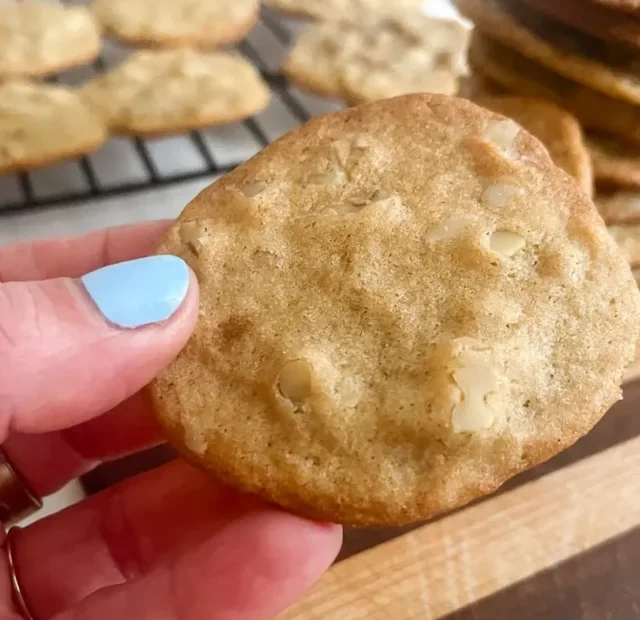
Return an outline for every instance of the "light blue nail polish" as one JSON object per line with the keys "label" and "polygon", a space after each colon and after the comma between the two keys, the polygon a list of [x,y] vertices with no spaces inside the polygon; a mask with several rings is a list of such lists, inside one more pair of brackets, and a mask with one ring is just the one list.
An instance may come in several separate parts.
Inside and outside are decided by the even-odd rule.
{"label": "light blue nail polish", "polygon": [[144,258],[107,266],[83,276],[81,280],[88,293],[100,311],[108,321],[121,328],[136,328],[166,320],[176,312],[186,297],[189,286],[189,268],[183,260],[174,256],[163,255]]}

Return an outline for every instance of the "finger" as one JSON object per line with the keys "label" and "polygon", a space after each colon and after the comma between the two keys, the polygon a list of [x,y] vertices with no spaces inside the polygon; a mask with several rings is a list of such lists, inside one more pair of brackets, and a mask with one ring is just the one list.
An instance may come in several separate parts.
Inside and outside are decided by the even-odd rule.
{"label": "finger", "polygon": [[111,620],[115,618],[130,620],[145,618],[156,620],[207,620],[214,618],[229,620],[271,620],[302,596],[322,575],[334,559],[340,544],[340,530],[336,527],[309,522],[290,514],[266,510],[247,514],[230,523],[215,536],[197,547],[187,550],[174,560],[136,581],[99,591],[82,601],[73,609],[56,616],[56,620]]}
{"label": "finger", "polygon": [[170,226],[171,221],[156,221],[107,229],[80,236],[74,236],[48,240],[38,240],[0,248],[0,282],[40,280],[59,278],[78,278],[85,274],[107,265],[123,262],[151,254],[157,246],[159,239]]}
{"label": "finger", "polygon": [[187,341],[195,323],[198,311],[197,282],[183,260],[171,256],[156,256],[106,267],[85,276],[80,280],[60,279],[39,282],[7,283],[0,285],[0,441],[5,439],[9,430],[23,433],[48,432],[80,423],[108,411],[141,389],[177,354]]}
{"label": "finger", "polygon": [[2,445],[13,464],[37,494],[44,497],[58,490],[70,481],[90,471],[99,464],[164,443],[164,438],[160,428],[152,413],[150,398],[144,389],[106,414],[70,428],[41,434],[30,435],[15,433]]}
{"label": "finger", "polygon": [[[340,534],[336,528],[314,524],[285,515],[255,498],[237,493],[178,461],[130,480],[65,511],[35,524],[20,532],[15,541],[15,557],[21,571],[22,584],[38,617],[46,617],[72,606],[99,589],[141,579],[169,565],[191,549],[206,549],[203,557],[194,558],[200,571],[208,561],[206,585],[218,601],[231,604],[244,590],[225,593],[230,581],[257,578],[266,567],[273,572],[270,579],[282,574],[277,567],[260,566],[263,537],[275,536],[271,522],[286,523],[284,541],[272,541],[281,552],[285,572],[297,573],[310,559],[314,576],[332,560],[339,546]],[[288,550],[289,541],[311,557],[306,559],[291,556]],[[236,548],[238,535],[248,543],[247,557]],[[319,545],[310,549],[305,540],[310,528]],[[246,518],[245,524],[238,533],[230,524]],[[306,584],[308,576],[291,584],[292,591]],[[234,573],[225,581],[216,571]],[[217,546],[225,550],[221,556],[211,555]],[[156,617],[119,615],[120,618]],[[267,564],[272,560],[270,555],[263,561]],[[244,529],[256,528],[257,534]]]}

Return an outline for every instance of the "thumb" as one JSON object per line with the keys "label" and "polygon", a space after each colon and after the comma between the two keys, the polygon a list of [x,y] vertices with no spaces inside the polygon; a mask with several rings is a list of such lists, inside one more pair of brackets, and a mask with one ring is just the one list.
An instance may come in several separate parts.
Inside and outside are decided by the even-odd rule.
{"label": "thumb", "polygon": [[195,324],[198,312],[197,282],[185,262],[175,256],[154,256],[100,268],[76,280],[63,278],[36,282],[11,282],[0,285],[0,443],[12,431],[27,433],[44,432],[67,427],[104,413],[142,388],[175,356],[186,343]]}

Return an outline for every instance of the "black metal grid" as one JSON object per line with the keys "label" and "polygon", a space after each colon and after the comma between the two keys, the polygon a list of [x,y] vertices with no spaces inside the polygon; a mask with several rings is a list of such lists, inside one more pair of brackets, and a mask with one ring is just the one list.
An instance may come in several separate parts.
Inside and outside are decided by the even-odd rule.
{"label": "black metal grid", "polygon": [[[226,173],[244,162],[234,161],[225,165],[220,165],[198,131],[192,131],[187,135],[207,166],[199,171],[166,176],[160,173],[151,156],[147,145],[143,139],[132,138],[132,144],[146,171],[147,179],[143,182],[134,182],[112,187],[103,187],[98,181],[98,173],[90,158],[86,155],[76,160],[85,179],[88,191],[70,192],[49,197],[37,197],[29,172],[15,175],[21,189],[23,199],[18,202],[0,204],[0,214],[30,211],[34,209],[43,209],[64,205],[78,205],[88,200],[138,192],[164,186],[173,185],[199,178]],[[238,47],[239,51],[255,65],[273,92],[277,94],[292,116],[300,123],[306,122],[312,115],[291,93],[285,78],[278,72],[269,71],[259,52],[249,41],[245,39]],[[290,45],[292,36],[290,31],[278,15],[264,7],[261,12],[261,24],[270,31],[282,46],[286,47]],[[242,123],[261,148],[271,141],[255,119],[247,119]],[[103,72],[106,67],[104,59],[100,57],[93,62],[93,67],[96,72]],[[53,77],[50,81],[57,82],[59,77]]]}

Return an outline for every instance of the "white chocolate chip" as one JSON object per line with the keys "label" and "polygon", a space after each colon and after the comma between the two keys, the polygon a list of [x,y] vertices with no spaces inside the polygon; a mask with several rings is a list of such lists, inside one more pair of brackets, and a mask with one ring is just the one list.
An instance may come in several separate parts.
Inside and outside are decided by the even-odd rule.
{"label": "white chocolate chip", "polygon": [[490,248],[495,252],[505,257],[512,257],[526,245],[525,239],[521,236],[519,234],[507,231],[497,231],[490,235],[489,244]]}
{"label": "white chocolate chip", "polygon": [[281,370],[278,381],[278,389],[283,396],[296,404],[302,403],[311,393],[311,369],[309,365],[305,360],[300,359],[292,361],[286,363]]}
{"label": "white chocolate chip", "polygon": [[254,182],[256,183],[251,183],[244,186],[242,190],[244,194],[247,198],[251,198],[256,196],[263,192],[267,188],[267,184],[264,182]]}
{"label": "white chocolate chip", "polygon": [[495,373],[487,366],[477,363],[465,366],[453,372],[453,378],[462,393],[462,400],[454,408],[452,416],[452,424],[454,431],[459,433],[474,432],[489,428],[495,423],[495,414],[488,406],[486,402],[486,396],[499,388],[499,382]]}
{"label": "white chocolate chip", "polygon": [[454,217],[446,220],[436,227],[428,231],[426,235],[426,241],[439,241],[457,237],[460,233],[469,223],[467,219]]}
{"label": "white chocolate chip", "polygon": [[199,256],[202,251],[208,235],[206,230],[196,221],[183,223],[179,231],[180,237],[183,242],[190,246],[193,251]]}
{"label": "white chocolate chip", "polygon": [[512,199],[523,192],[520,188],[510,185],[499,183],[497,183],[486,188],[482,195],[481,201],[492,207],[499,208],[508,206]]}
{"label": "white chocolate chip", "polygon": [[510,159],[519,159],[520,155],[516,148],[516,141],[521,129],[520,125],[509,119],[495,121],[489,121],[486,126],[484,132],[484,138],[491,143],[506,157]]}

